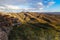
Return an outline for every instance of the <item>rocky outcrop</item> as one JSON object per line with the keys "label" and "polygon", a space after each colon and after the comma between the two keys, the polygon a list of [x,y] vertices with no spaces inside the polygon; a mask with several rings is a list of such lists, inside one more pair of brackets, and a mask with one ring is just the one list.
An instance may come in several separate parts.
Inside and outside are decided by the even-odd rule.
{"label": "rocky outcrop", "polygon": [[[52,15],[52,14],[43,14],[41,13],[40,15],[39,13],[7,13],[8,15],[0,15],[0,40],[8,40],[8,38],[9,38],[9,40],[60,40],[60,16],[59,15]],[[11,17],[11,16],[14,16],[14,17]],[[18,19],[20,20],[18,21]],[[22,25],[20,25],[22,23]],[[8,37],[9,34],[9,37]],[[9,15],[11,15],[9,16]],[[19,18],[17,19],[17,18]],[[20,23],[20,22],[22,22]],[[19,25],[19,26],[18,26]],[[12,29],[13,29],[13,30]],[[12,30],[12,31],[11,30]],[[11,32],[10,32],[11,31]]]}
{"label": "rocky outcrop", "polygon": [[19,24],[18,19],[10,16],[8,15],[4,15],[0,14],[0,40],[8,40],[8,36],[10,32],[13,28],[14,26]]}

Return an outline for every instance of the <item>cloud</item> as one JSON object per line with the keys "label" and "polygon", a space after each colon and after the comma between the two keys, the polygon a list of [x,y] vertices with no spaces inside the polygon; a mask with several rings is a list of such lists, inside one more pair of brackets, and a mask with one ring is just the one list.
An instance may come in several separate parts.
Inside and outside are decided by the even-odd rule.
{"label": "cloud", "polygon": [[39,7],[43,7],[44,6],[42,2],[38,2],[40,3],[37,3],[38,8]]}
{"label": "cloud", "polygon": [[26,11],[24,12],[29,11],[36,10],[36,8],[20,8],[19,6],[13,5],[2,5],[4,6],[0,6],[0,11],[4,11],[11,12],[15,11],[13,12],[20,11]]}
{"label": "cloud", "polygon": [[0,12],[3,12],[5,10],[0,10]]}
{"label": "cloud", "polygon": [[[36,0],[0,0],[0,10],[10,10],[8,11],[13,10],[14,12],[14,10],[18,11],[17,10],[21,11],[22,10],[29,11],[33,11],[40,10],[38,11],[43,10],[44,10],[44,9],[53,5],[54,3],[55,5],[55,2],[50,0],[40,0],[42,1],[38,0],[34,1]],[[1,5],[2,5],[2,6],[1,7]]]}
{"label": "cloud", "polygon": [[0,11],[12,12],[15,11],[20,10],[19,6],[11,5],[4,5],[0,6]]}
{"label": "cloud", "polygon": [[38,2],[37,4],[37,8],[41,10],[42,9],[44,8],[44,4],[42,2]]}
{"label": "cloud", "polygon": [[38,2],[37,4],[37,8],[39,8],[41,10],[45,8],[47,8],[55,4],[55,2],[53,1],[49,1],[48,3],[48,0],[45,2],[46,1],[42,2]]}
{"label": "cloud", "polygon": [[5,8],[9,9],[18,10],[19,8],[19,6],[9,5],[5,5]]}
{"label": "cloud", "polygon": [[11,4],[15,5],[24,4],[28,3],[28,0],[0,0],[0,4],[4,4],[13,5]]}
{"label": "cloud", "polygon": [[19,8],[19,6],[9,5],[2,5],[4,6],[0,6],[0,9],[7,9],[18,10]]}
{"label": "cloud", "polygon": [[5,7],[4,6],[0,6],[0,9],[5,9]]}
{"label": "cloud", "polygon": [[20,2],[26,2],[30,0],[28,0],[16,0]]}
{"label": "cloud", "polygon": [[56,3],[52,1],[53,2],[48,2],[48,5],[52,5]]}
{"label": "cloud", "polygon": [[49,7],[55,4],[55,2],[54,1],[48,2],[47,8],[48,7]]}

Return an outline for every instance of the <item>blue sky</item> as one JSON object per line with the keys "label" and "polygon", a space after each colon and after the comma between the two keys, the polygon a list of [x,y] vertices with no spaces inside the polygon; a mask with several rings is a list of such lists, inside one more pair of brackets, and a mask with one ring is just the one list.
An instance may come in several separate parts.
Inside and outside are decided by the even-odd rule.
{"label": "blue sky", "polygon": [[2,11],[15,12],[26,11],[39,12],[60,12],[60,0],[0,0],[0,11]]}

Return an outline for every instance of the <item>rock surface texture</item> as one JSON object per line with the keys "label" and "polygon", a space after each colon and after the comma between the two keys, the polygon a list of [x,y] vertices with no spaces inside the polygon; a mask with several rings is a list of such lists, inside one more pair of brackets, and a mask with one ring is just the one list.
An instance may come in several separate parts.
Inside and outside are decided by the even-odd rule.
{"label": "rock surface texture", "polygon": [[13,28],[13,26],[17,24],[19,22],[16,20],[17,18],[12,17],[8,15],[4,15],[0,14],[0,40],[8,40],[8,36],[10,32]]}

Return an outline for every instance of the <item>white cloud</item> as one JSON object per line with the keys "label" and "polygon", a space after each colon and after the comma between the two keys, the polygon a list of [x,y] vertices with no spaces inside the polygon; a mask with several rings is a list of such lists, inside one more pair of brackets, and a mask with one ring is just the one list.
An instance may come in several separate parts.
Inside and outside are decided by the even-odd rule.
{"label": "white cloud", "polygon": [[[48,0],[49,2],[46,1],[47,4],[44,4],[43,2],[39,2],[37,3],[37,7],[41,10],[41,9],[47,8],[55,4],[55,2],[54,1],[50,1]],[[45,2],[45,1],[44,1]]]}
{"label": "white cloud", "polygon": [[[42,0],[40,2],[32,3],[33,0],[2,0],[0,1],[0,4],[5,4],[3,6],[0,6],[0,11],[1,9],[4,9],[4,10],[6,9],[6,10],[20,10],[21,11],[21,10],[31,11],[32,10],[32,11],[35,11],[35,10],[43,10],[43,9],[51,6],[56,3],[54,1],[46,0],[46,1]],[[32,7],[30,3],[32,3]],[[19,5],[19,6],[16,6],[16,5]],[[43,3],[45,2],[46,4]],[[29,6],[27,7],[27,6]],[[37,0],[38,1],[38,0]],[[28,2],[29,2],[29,3]],[[23,6],[22,5],[23,5]],[[22,6],[22,7],[21,7]],[[25,6],[26,6],[26,7]],[[29,8],[28,8],[29,7]],[[31,7],[31,8],[30,8]]]}
{"label": "white cloud", "polygon": [[10,12],[16,11],[20,9],[19,6],[11,5],[3,5],[1,6],[0,7],[0,11],[5,11],[7,12],[12,11]]}
{"label": "white cloud", "polygon": [[54,2],[48,2],[48,5],[52,5],[56,3]]}
{"label": "white cloud", "polygon": [[4,6],[0,6],[0,9],[7,9],[18,10],[19,8],[19,6],[9,5],[2,5]]}
{"label": "white cloud", "polygon": [[53,1],[52,1],[47,3],[49,4],[46,6],[48,8],[56,3]]}
{"label": "white cloud", "polygon": [[20,8],[20,10],[25,12],[29,11],[33,11],[37,9],[35,8]]}
{"label": "white cloud", "polygon": [[8,5],[12,4],[10,5],[14,4],[12,5],[17,4],[24,4],[28,2],[30,0],[0,0],[0,4],[10,4]]}
{"label": "white cloud", "polygon": [[15,10],[19,9],[19,6],[9,5],[5,5],[6,8]]}
{"label": "white cloud", "polygon": [[42,2],[38,2],[37,4],[37,8],[38,10],[42,10],[44,8],[44,4]]}
{"label": "white cloud", "polygon": [[43,3],[42,2],[38,2],[37,4],[43,6]]}
{"label": "white cloud", "polygon": [[0,11],[6,11],[11,12],[9,11],[13,12],[14,11],[15,12],[20,10],[21,11],[26,11],[24,12],[29,11],[36,10],[36,8],[20,8],[19,6],[11,5],[2,5],[4,6],[0,6]]}
{"label": "white cloud", "polygon": [[5,10],[0,10],[0,12],[3,12]]}
{"label": "white cloud", "polygon": [[27,2],[29,0],[16,0],[22,2]]}
{"label": "white cloud", "polygon": [[5,7],[4,6],[0,6],[0,9],[5,9]]}

